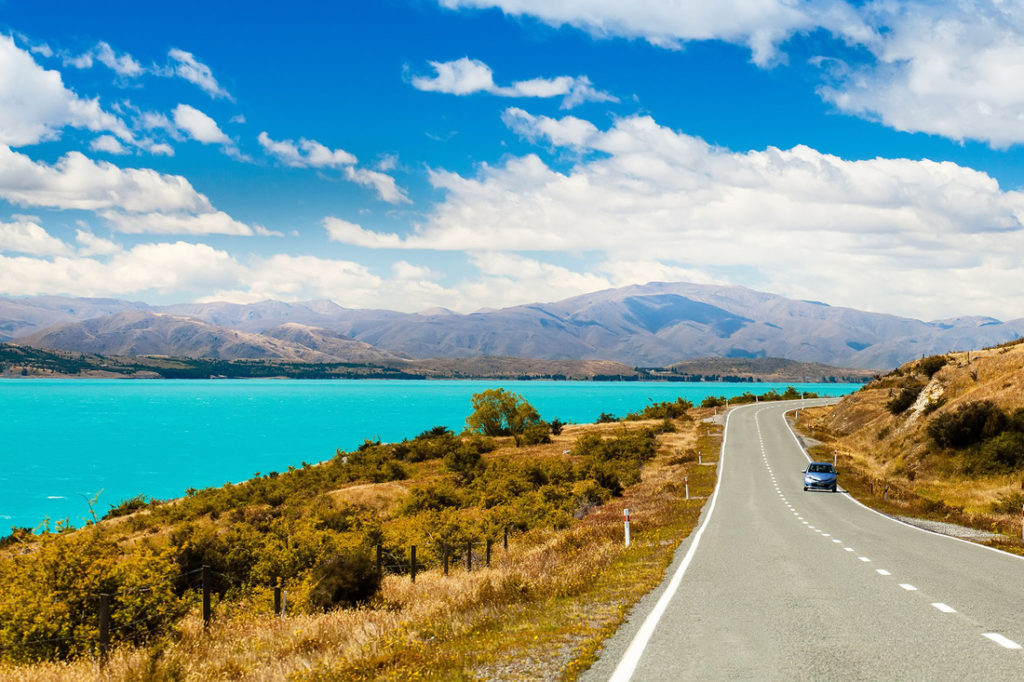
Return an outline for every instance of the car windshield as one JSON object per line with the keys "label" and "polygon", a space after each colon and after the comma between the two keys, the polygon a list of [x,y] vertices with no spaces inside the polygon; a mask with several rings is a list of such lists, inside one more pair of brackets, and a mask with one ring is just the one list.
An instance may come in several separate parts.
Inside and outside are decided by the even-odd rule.
{"label": "car windshield", "polygon": [[808,473],[832,473],[833,470],[831,464],[811,464],[808,468]]}

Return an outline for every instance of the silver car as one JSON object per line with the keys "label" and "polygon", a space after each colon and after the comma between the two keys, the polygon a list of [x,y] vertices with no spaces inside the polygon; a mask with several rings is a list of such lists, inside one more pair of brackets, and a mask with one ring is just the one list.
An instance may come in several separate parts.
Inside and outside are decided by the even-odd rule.
{"label": "silver car", "polygon": [[823,462],[811,462],[803,472],[804,476],[803,490],[806,491],[810,489],[828,489],[833,492],[837,492],[837,478],[838,472],[831,463]]}

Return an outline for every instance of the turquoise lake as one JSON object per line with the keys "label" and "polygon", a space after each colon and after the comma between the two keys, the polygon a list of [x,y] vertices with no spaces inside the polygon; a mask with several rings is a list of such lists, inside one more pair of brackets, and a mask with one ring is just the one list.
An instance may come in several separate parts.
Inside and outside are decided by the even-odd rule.
{"label": "turquoise lake", "polygon": [[708,395],[732,397],[748,391],[760,393],[793,385],[797,389],[835,397],[858,390],[860,384],[697,383],[524,381],[250,380],[0,380],[0,536],[15,526],[37,527],[45,517],[81,525],[89,513],[87,500],[100,493],[96,511],[101,517],[112,505],[139,494],[162,499],[181,496],[187,487],[203,487],[248,479],[251,475],[330,459],[338,448],[351,451],[367,438],[394,441],[412,437],[431,427],[442,425],[462,430],[473,393],[500,386],[526,397],[546,420],[593,422],[602,411],[621,416],[654,401],[674,400],[678,395],[697,404]]}

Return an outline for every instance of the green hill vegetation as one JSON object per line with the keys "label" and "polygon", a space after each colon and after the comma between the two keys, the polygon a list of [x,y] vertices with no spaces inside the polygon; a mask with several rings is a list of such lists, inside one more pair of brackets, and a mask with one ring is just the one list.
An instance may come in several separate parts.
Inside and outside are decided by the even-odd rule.
{"label": "green hill vegetation", "polygon": [[859,499],[891,513],[948,521],[1004,535],[986,542],[1024,554],[1021,538],[1021,511],[1024,499],[1024,343],[1018,341],[987,349],[924,358],[903,366],[872,382],[834,407],[805,411],[799,425],[803,432],[822,442],[814,451],[825,460],[837,454],[842,483]]}
{"label": "green hill vegetation", "polygon": [[[690,532],[714,483],[720,427],[710,422],[714,408],[695,408],[683,400],[652,404],[642,411],[598,426],[546,422],[521,397],[499,390],[477,394],[463,434],[439,426],[398,444],[367,441],[322,463],[257,474],[244,483],[188,492],[181,500],[159,501],[139,497],[100,509],[81,529],[62,521],[37,533],[22,528],[0,542],[0,678],[34,680],[385,679],[502,677],[575,678],[590,662],[604,638],[616,629],[633,603],[659,582],[676,546]],[[623,547],[623,508],[631,509],[633,545]],[[209,595],[209,622],[204,624],[203,581]]]}

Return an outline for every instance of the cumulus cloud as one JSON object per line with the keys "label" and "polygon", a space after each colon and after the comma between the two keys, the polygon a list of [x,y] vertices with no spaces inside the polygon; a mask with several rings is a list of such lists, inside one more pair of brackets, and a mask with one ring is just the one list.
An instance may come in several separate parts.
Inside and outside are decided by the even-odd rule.
{"label": "cumulus cloud", "polygon": [[384,234],[367,230],[357,224],[333,217],[327,217],[322,222],[328,236],[329,240],[367,248],[401,248],[403,244],[402,238],[396,234]]}
{"label": "cumulus cloud", "polygon": [[39,206],[61,209],[76,209],[100,212],[115,228],[131,232],[177,232],[190,234],[211,233],[249,235],[253,233],[249,227],[216,210],[206,196],[196,191],[184,177],[158,173],[151,169],[124,169],[108,162],[97,162],[78,152],[69,152],[52,165],[34,161],[25,155],[0,144],[0,198],[21,206]]}
{"label": "cumulus cloud", "polygon": [[932,133],[956,140],[978,139],[998,148],[1024,142],[1024,85],[1017,75],[1024,69],[1024,5],[993,0],[979,0],[971,3],[947,2],[869,3],[863,11],[877,33],[865,43],[875,59],[867,64],[848,64],[827,60],[823,61],[832,84],[820,89],[822,96],[843,111],[877,120],[900,131]]}
{"label": "cumulus cloud", "polygon": [[171,75],[179,77],[196,85],[212,97],[233,100],[231,96],[217,81],[209,67],[201,62],[191,53],[180,49],[174,48],[169,51],[168,55],[172,62],[164,71],[164,75]]}
{"label": "cumulus cloud", "polygon": [[818,2],[783,0],[686,0],[634,0],[628,3],[609,0],[566,0],[558,2],[547,0],[438,0],[440,5],[451,9],[472,8],[498,8],[512,16],[531,16],[552,26],[573,26],[599,38],[620,37],[645,40],[654,45],[676,50],[688,41],[719,40],[747,46],[751,51],[753,61],[763,66],[779,59],[778,45],[797,32],[823,27],[845,37],[861,37],[870,33],[853,9],[840,0],[825,0]]}
{"label": "cumulus cloud", "polygon": [[132,134],[120,118],[102,109],[98,99],[84,99],[65,87],[59,72],[44,69],[36,63],[31,54],[17,47],[11,37],[0,35],[0,144],[22,146],[59,138],[61,129],[68,126],[99,132],[110,132],[124,142],[133,142]]}
{"label": "cumulus cloud", "polygon": [[94,151],[101,151],[116,155],[123,155],[128,153],[128,151],[117,138],[111,135],[103,135],[93,140],[90,144],[90,149]]}
{"label": "cumulus cloud", "polygon": [[220,234],[242,236],[248,236],[254,234],[253,228],[232,218],[222,211],[211,211],[193,214],[180,212],[168,213],[126,213],[118,211],[102,211],[98,213],[117,231],[123,233],[176,234]]}
{"label": "cumulus cloud", "polygon": [[586,102],[619,102],[617,98],[606,92],[596,90],[587,76],[561,76],[553,78],[538,78],[515,82],[508,86],[495,85],[491,68],[481,61],[464,57],[450,62],[429,61],[435,72],[433,76],[417,76],[412,78],[412,85],[419,90],[461,95],[483,92],[504,97],[524,97],[543,98],[562,97],[561,109],[570,108]]}
{"label": "cumulus cloud", "polygon": [[14,222],[5,223],[0,221],[0,252],[10,252],[43,256],[62,255],[69,253],[71,249],[61,240],[52,236],[35,221],[23,216]]}
{"label": "cumulus cloud", "polygon": [[77,229],[75,241],[79,244],[78,253],[84,256],[101,255],[110,255],[119,253],[123,250],[120,245],[110,240],[98,236],[87,230]]}
{"label": "cumulus cloud", "polygon": [[356,156],[342,149],[331,149],[315,140],[301,139],[297,142],[290,140],[274,140],[264,131],[259,134],[258,141],[266,152],[288,166],[300,168],[332,168],[341,170],[343,177],[352,182],[374,189],[381,200],[393,204],[410,202],[404,190],[398,186],[393,177],[383,172],[355,167],[358,161]]}
{"label": "cumulus cloud", "polygon": [[[542,143],[579,148],[581,157],[568,172],[550,168],[536,155],[511,158],[499,166],[481,165],[474,178],[436,169],[429,178],[447,196],[412,234],[398,238],[351,227],[334,231],[333,239],[372,248],[467,250],[493,254],[513,252],[598,253],[609,264],[603,278],[611,282],[628,272],[627,263],[656,262],[695,281],[713,279],[728,271],[747,286],[856,306],[869,299],[882,308],[914,315],[947,316],[949,300],[962,301],[958,309],[1005,315],[1024,304],[1024,297],[963,299],[978,281],[1010,280],[1024,250],[1024,193],[1005,190],[988,174],[948,162],[881,158],[853,162],[806,147],[737,151],[716,147],[640,116],[621,119],[605,131],[569,117],[557,120],[513,110],[507,117],[521,134]],[[911,289],[931,290],[933,298],[921,309],[909,305]],[[487,272],[499,273],[494,264],[491,260]]]}

